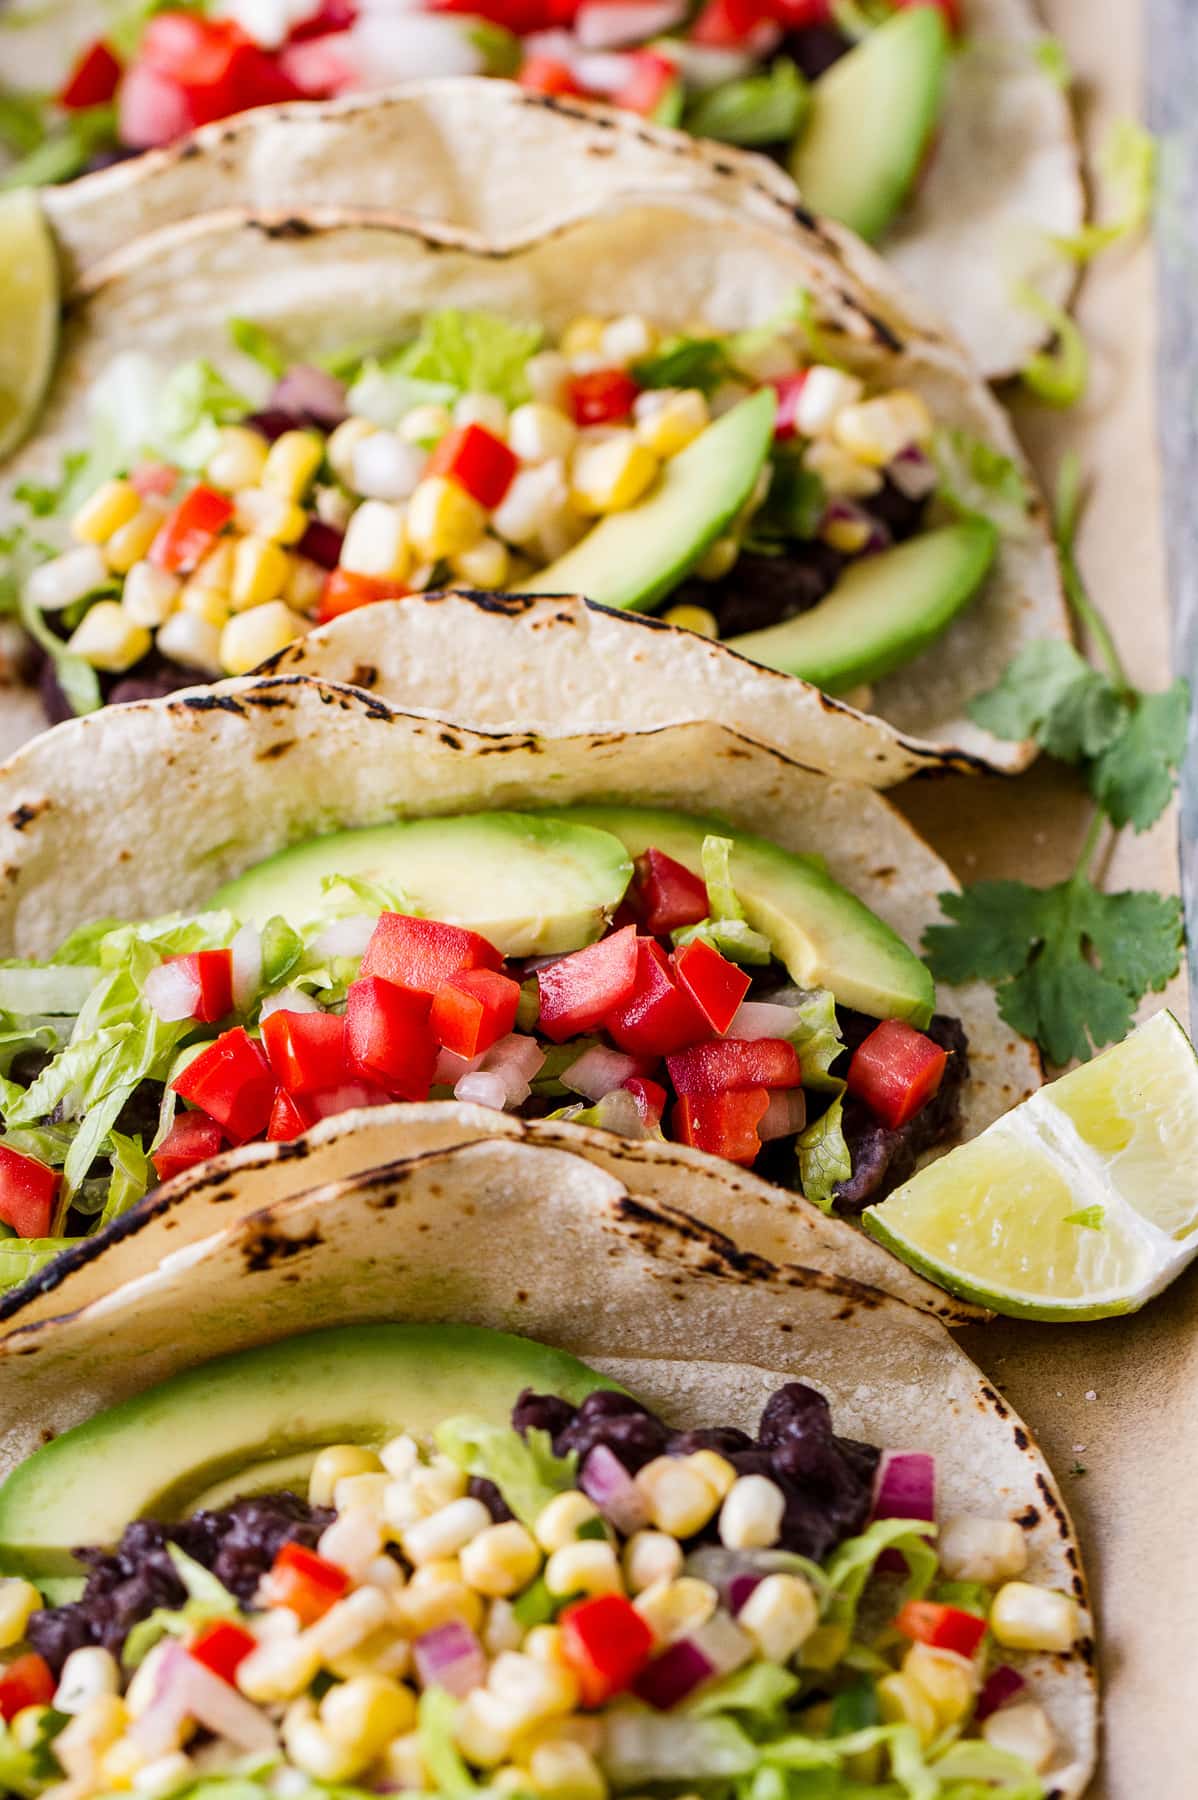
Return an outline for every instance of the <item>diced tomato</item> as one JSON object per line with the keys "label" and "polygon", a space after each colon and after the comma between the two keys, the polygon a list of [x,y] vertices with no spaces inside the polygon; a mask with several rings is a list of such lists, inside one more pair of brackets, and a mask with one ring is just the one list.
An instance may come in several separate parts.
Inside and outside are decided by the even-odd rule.
{"label": "diced tomato", "polygon": [[61,1173],[37,1159],[0,1145],[0,1219],[20,1237],[32,1238],[48,1236],[54,1206],[61,1183]]}
{"label": "diced tomato", "polygon": [[484,508],[491,510],[499,505],[510,486],[518,466],[518,459],[503,440],[480,424],[473,422],[449,432],[440,439],[429,460],[427,472],[454,480]]}
{"label": "diced tomato", "polygon": [[808,371],[804,370],[795,374],[777,378],[772,383],[777,395],[774,429],[775,438],[782,441],[790,440],[799,434],[796,416],[799,399],[807,378]]}
{"label": "diced tomato", "polygon": [[290,41],[278,53],[278,65],[283,74],[305,98],[316,99],[332,98],[358,81],[358,70],[346,50],[346,41],[338,31]]}
{"label": "diced tomato", "polygon": [[548,28],[552,23],[552,0],[431,0],[426,10],[447,13],[464,14],[474,17],[482,17],[520,37]]}
{"label": "diced tomato", "polygon": [[551,96],[581,96],[584,91],[577,82],[571,69],[566,63],[545,55],[530,55],[523,61],[517,76],[518,84],[528,91]]}
{"label": "diced tomato", "polygon": [[666,1060],[671,1081],[679,1094],[710,1095],[759,1087],[770,1089],[799,1087],[801,1078],[799,1059],[793,1044],[783,1039],[760,1039],[750,1040],[726,1038],[682,1050]]}
{"label": "diced tomato", "polygon": [[173,78],[141,63],[136,63],[127,70],[118,90],[117,132],[122,145],[134,149],[148,149],[167,145],[189,132],[192,122],[185,92]]}
{"label": "diced tomato", "polygon": [[361,976],[379,976],[402,987],[413,989],[431,996],[442,983],[467,968],[500,968],[503,959],[500,951],[481,935],[467,929],[401,913],[382,912],[360,964]]}
{"label": "diced tomato", "polygon": [[195,1639],[187,1648],[190,1656],[230,1685],[235,1685],[236,1672],[240,1665],[258,1646],[258,1642],[251,1632],[232,1620],[216,1620],[202,1627]]}
{"label": "diced tomato", "polygon": [[343,32],[354,23],[358,15],[358,8],[353,0],[323,0],[322,4],[311,15],[292,26],[289,35],[289,42],[296,43],[319,38],[327,34]]}
{"label": "diced tomato", "polygon": [[632,994],[604,1017],[603,1024],[617,1045],[629,1053],[657,1058],[697,1043],[711,1035],[711,1027],[684,987],[679,985],[669,959],[656,940],[645,936],[637,940],[638,956],[636,978]]}
{"label": "diced tomato", "polygon": [[57,1688],[57,1681],[50,1667],[40,1654],[29,1652],[16,1658],[0,1670],[0,1717],[7,1723],[27,1707],[49,1705]]}
{"label": "diced tomato", "polygon": [[744,1166],[752,1165],[760,1151],[761,1143],[758,1128],[769,1105],[769,1092],[764,1086],[717,1094],[680,1094],[671,1116],[672,1134],[678,1141]]}
{"label": "diced tomato", "polygon": [[171,1087],[181,1096],[216,1120],[234,1142],[244,1142],[261,1135],[268,1124],[277,1084],[262,1045],[251,1038],[240,1025],[226,1032],[200,1052],[174,1080]]}
{"label": "diced tomato", "polygon": [[441,1045],[468,1059],[480,1054],[513,1030],[520,993],[519,983],[499,972],[487,969],[464,970],[442,984],[433,998],[430,1020],[432,1033]]}
{"label": "diced tomato", "polygon": [[232,21],[209,21],[194,12],[165,10],[147,19],[139,44],[139,61],[184,85],[209,85],[221,78],[227,69],[232,50],[239,44],[250,43],[248,36]]}
{"label": "diced tomato", "polygon": [[75,62],[66,82],[57,96],[59,105],[68,110],[80,110],[107,103],[115,94],[121,77],[122,67],[120,60],[103,40],[97,39],[85,48]]}
{"label": "diced tomato", "polygon": [[294,1541],[289,1541],[280,1547],[267,1578],[267,1591],[272,1605],[285,1607],[295,1613],[304,1627],[314,1623],[348,1590],[350,1579],[345,1570]]}
{"label": "diced tomato", "polygon": [[710,908],[705,882],[683,865],[660,850],[651,846],[635,860],[633,881],[630,897],[646,931],[653,936],[664,936],[681,927],[701,921],[708,917]]}
{"label": "diced tomato", "polygon": [[364,976],[351,985],[347,994],[346,1041],[352,1066],[392,1095],[409,1102],[428,1099],[437,1059],[437,1044],[429,1024],[431,1000],[427,993],[403,987],[377,976]]}
{"label": "diced tomato", "polygon": [[653,1649],[653,1632],[631,1602],[622,1595],[606,1594],[569,1604],[559,1615],[561,1655],[578,1680],[583,1707],[596,1708],[629,1688],[649,1659]]}
{"label": "diced tomato", "polygon": [[621,1084],[623,1088],[633,1094],[642,1122],[651,1129],[659,1128],[668,1099],[667,1091],[657,1082],[647,1077],[633,1076],[628,1078]]}
{"label": "diced tomato", "polygon": [[317,611],[317,622],[323,624],[365,605],[406,597],[412,591],[402,583],[362,575],[340,568],[331,571],[325,579]]}
{"label": "diced tomato", "polygon": [[308,1095],[340,1084],[349,1078],[346,1043],[346,1021],[343,1015],[320,1012],[295,1012],[279,1008],[261,1021],[262,1041],[278,1083],[291,1095]]}
{"label": "diced tomato", "polygon": [[901,1020],[890,1020],[881,1022],[859,1045],[849,1064],[845,1082],[849,1091],[864,1101],[888,1129],[898,1129],[916,1115],[938,1090],[947,1064],[947,1052],[923,1034]]}
{"label": "diced tomato", "polygon": [[788,30],[797,31],[805,28],[833,23],[831,0],[768,0],[766,16]]}
{"label": "diced tomato", "polygon": [[164,1182],[220,1153],[226,1144],[219,1123],[202,1112],[192,1111],[178,1113],[167,1135],[150,1156],[160,1183]]}
{"label": "diced tomato", "polygon": [[635,380],[621,367],[599,369],[575,375],[567,383],[568,404],[574,420],[581,426],[599,425],[624,419],[629,415],[640,390]]}
{"label": "diced tomato", "polygon": [[229,497],[199,483],[186,496],[162,524],[150,548],[149,559],[158,566],[171,572],[187,573],[193,570],[212,547],[219,533],[232,517],[234,504]]}
{"label": "diced tomato", "polygon": [[904,1636],[933,1648],[953,1652],[968,1659],[972,1658],[982,1643],[987,1630],[986,1618],[953,1606],[930,1601],[911,1600],[902,1606],[895,1620],[895,1626]]}
{"label": "diced tomato", "polygon": [[318,1116],[310,1101],[301,1102],[280,1086],[275,1095],[265,1136],[268,1141],[292,1141],[309,1129]]}
{"label": "diced tomato", "polygon": [[679,78],[676,66],[669,58],[654,51],[641,49],[631,52],[632,73],[612,97],[612,105],[633,112],[645,118],[655,118],[677,85]]}
{"label": "diced tomato", "polygon": [[707,0],[690,33],[692,41],[714,48],[740,49],[760,24],[771,16],[772,9],[767,0]]}
{"label": "diced tomato", "polygon": [[562,1042],[595,1027],[632,994],[636,983],[638,960],[636,927],[628,926],[537,971],[539,998],[538,1029],[555,1042]]}
{"label": "diced tomato", "polygon": [[187,982],[193,996],[189,1016],[198,1022],[213,1023],[225,1017],[233,1009],[232,978],[232,954],[229,948],[221,948],[181,954],[163,959]]}
{"label": "diced tomato", "polygon": [[130,472],[129,481],[142,497],[161,497],[171,494],[179,477],[179,471],[175,466],[159,461],[145,461],[136,465]]}
{"label": "diced tomato", "polygon": [[675,951],[672,959],[678,979],[714,1030],[722,1034],[728,1030],[740,1005],[751,985],[751,979],[743,970],[699,938]]}
{"label": "diced tomato", "polygon": [[957,35],[962,31],[963,20],[960,0],[893,0],[893,4],[900,9],[908,9],[914,6],[931,6],[942,13],[951,33]]}

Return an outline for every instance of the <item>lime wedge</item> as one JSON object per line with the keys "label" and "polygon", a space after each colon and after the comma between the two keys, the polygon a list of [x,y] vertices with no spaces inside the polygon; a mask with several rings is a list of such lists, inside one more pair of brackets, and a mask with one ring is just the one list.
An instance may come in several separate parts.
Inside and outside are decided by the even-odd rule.
{"label": "lime wedge", "polygon": [[1198,1252],[1198,1058],[1175,1017],[1163,1010],[1116,1046],[1032,1096],[977,1137],[930,1165],[862,1217],[867,1230],[912,1267],[957,1295],[1007,1314],[1040,1319],[1091,1319],[1134,1310],[1161,1291]]}
{"label": "lime wedge", "polygon": [[57,345],[59,318],[59,280],[55,249],[35,190],[21,189],[0,197],[0,456],[5,455],[24,437],[35,417],[51,374]]}

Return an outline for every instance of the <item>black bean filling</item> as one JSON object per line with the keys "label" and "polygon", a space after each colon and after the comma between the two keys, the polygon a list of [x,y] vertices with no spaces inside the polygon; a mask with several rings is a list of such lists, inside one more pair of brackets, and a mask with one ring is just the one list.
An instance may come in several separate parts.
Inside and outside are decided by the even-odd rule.
{"label": "black bean filling", "polygon": [[816,24],[802,27],[785,35],[779,53],[793,59],[808,82],[817,80],[854,46],[852,40],[833,24]]}

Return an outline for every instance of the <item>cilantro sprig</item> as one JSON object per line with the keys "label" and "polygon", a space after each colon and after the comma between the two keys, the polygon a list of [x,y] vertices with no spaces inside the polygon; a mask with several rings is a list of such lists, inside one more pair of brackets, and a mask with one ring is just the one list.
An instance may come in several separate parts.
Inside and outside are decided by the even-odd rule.
{"label": "cilantro sprig", "polygon": [[1178,970],[1183,939],[1182,909],[1177,897],[1146,891],[1103,892],[1095,879],[1095,863],[1108,825],[1144,830],[1158,819],[1170,798],[1185,742],[1190,687],[1181,679],[1162,693],[1141,693],[1130,680],[1108,627],[1086,589],[1076,558],[1075,539],[1081,501],[1080,467],[1072,457],[1062,467],[1054,513],[1065,591],[1075,614],[1087,630],[1104,666],[1094,669],[1070,644],[1035,642],[1018,655],[995,688],[977,699],[969,709],[976,721],[1006,739],[1033,736],[1046,751],[1080,769],[1097,805],[1078,860],[1067,880],[1043,889],[1012,880],[982,882],[939,898],[949,923],[928,927],[924,950],[936,978],[955,984],[978,978],[995,984],[1000,1014],[1012,1028],[1036,1040],[1052,1064],[1088,1059],[1096,1050],[1125,1036],[1143,995],[1161,990]]}

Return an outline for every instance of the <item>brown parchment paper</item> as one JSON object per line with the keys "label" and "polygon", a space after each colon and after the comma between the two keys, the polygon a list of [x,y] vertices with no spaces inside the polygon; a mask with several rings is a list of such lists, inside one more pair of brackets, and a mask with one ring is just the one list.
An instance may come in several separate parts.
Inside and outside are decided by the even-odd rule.
{"label": "brown parchment paper", "polygon": [[[1096,1597],[1105,1692],[1104,1750],[1094,1800],[1183,1800],[1198,1793],[1198,1268],[1136,1318],[1068,1328],[1001,1322],[961,1334],[968,1349],[1030,1420],[1063,1485],[1082,1537]],[[1152,247],[1145,244],[1096,261],[1083,286],[1079,313],[1094,359],[1089,400],[1067,416],[1016,403],[1020,432],[1047,482],[1067,447],[1079,449],[1092,486],[1078,546],[1083,568],[1135,682],[1161,688],[1170,678],[1168,609],[1154,403],[1155,306]],[[1042,761],[1017,781],[948,779],[908,786],[898,801],[966,881],[1002,876],[1049,883],[1068,876],[1089,822],[1088,803],[1065,772]],[[1048,0],[1047,27],[1064,41],[1079,79],[1082,125],[1091,152],[1112,118],[1142,113],[1144,24],[1137,0]],[[1178,888],[1177,819],[1170,813],[1144,836],[1124,835],[1107,859],[1107,886]],[[1145,1016],[1166,1002],[1187,1022],[1181,979],[1144,1005]]]}

